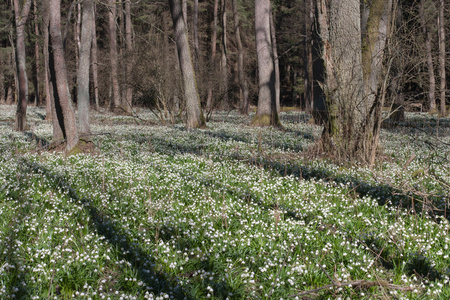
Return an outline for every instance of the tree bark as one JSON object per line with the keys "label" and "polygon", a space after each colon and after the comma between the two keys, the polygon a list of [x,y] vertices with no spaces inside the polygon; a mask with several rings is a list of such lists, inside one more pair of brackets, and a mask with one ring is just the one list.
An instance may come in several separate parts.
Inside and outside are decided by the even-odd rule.
{"label": "tree bark", "polygon": [[249,93],[244,70],[244,52],[240,32],[240,25],[238,11],[238,7],[237,0],[233,0],[232,3],[233,7],[234,25],[235,34],[238,50],[238,74],[240,87],[242,95],[242,102],[240,106],[240,112],[245,115],[248,115],[249,111],[249,103],[248,101]]}
{"label": "tree bark", "polygon": [[428,72],[429,82],[428,101],[429,99],[429,112],[436,112],[436,100],[435,91],[436,87],[434,71],[434,67],[432,53],[432,36],[427,23],[425,16],[425,0],[420,0],[419,11],[422,29],[424,36],[425,40],[426,56],[426,60]]}
{"label": "tree bark", "polygon": [[39,62],[40,58],[39,43],[39,31],[38,20],[37,5],[37,1],[35,0],[33,2],[34,21],[35,37],[35,57],[34,68],[35,74],[34,78],[35,98],[35,106],[38,106],[40,103],[40,82],[39,78],[40,74],[40,66]]}
{"label": "tree bark", "polygon": [[69,151],[78,144],[78,134],[76,124],[75,115],[72,102],[70,96],[64,52],[63,40],[61,34],[60,9],[60,0],[50,0],[49,10],[50,16],[50,50],[50,68],[52,75],[54,91],[55,105],[55,109],[59,123],[62,129],[63,135],[66,142],[66,149]]}
{"label": "tree bark", "polygon": [[127,113],[132,113],[132,107],[133,89],[131,83],[133,63],[133,52],[132,33],[131,10],[131,0],[125,0],[125,38],[126,50],[127,52],[125,66],[126,86],[124,104],[124,108]]}
{"label": "tree bark", "polygon": [[194,61],[195,71],[198,72],[199,70],[199,61],[200,55],[199,48],[199,44],[198,23],[198,19],[199,11],[198,0],[194,0],[193,24],[193,34],[194,44]]}
{"label": "tree bark", "polygon": [[272,51],[274,59],[275,84],[276,109],[278,115],[280,112],[281,107],[280,102],[280,78],[279,61],[277,49],[276,36],[275,27],[272,7],[269,14],[270,20],[270,29],[272,44]]}
{"label": "tree bark", "polygon": [[328,9],[327,1],[322,0],[318,8],[319,15],[318,19],[323,47],[322,58],[324,62],[326,75],[324,87],[324,91],[326,102],[326,121],[322,137],[322,142],[325,152],[332,153],[339,159],[352,159],[356,157],[355,144],[359,130],[365,115],[365,107],[363,99],[363,77],[361,47],[360,6],[358,0],[332,0]]}
{"label": "tree bark", "polygon": [[439,71],[440,79],[440,114],[442,117],[446,117],[446,47],[445,42],[446,44],[445,31],[445,5],[444,0],[439,0],[439,14],[438,21],[439,43],[439,57],[440,67]]}
{"label": "tree bark", "polygon": [[176,47],[177,49],[183,84],[186,107],[187,119],[187,128],[197,128],[205,126],[205,121],[200,106],[200,102],[196,86],[195,74],[189,49],[187,34],[180,4],[180,0],[169,0],[169,3],[174,27]]}
{"label": "tree bark", "polygon": [[100,110],[99,97],[98,75],[98,62],[97,53],[98,51],[97,42],[96,23],[95,2],[94,5],[93,9],[92,26],[92,44],[91,51],[92,51],[91,55],[92,59],[91,58],[92,67],[93,87],[94,95],[94,99],[96,110]]}
{"label": "tree bark", "polygon": [[89,115],[90,107],[89,84],[90,57],[92,40],[93,9],[93,0],[84,0],[82,7],[82,25],[81,30],[79,60],[77,79],[77,95],[78,119],[79,133],[82,135],[90,135],[90,124]]}
{"label": "tree bark", "polygon": [[[306,68],[305,85],[305,94],[306,110],[311,113],[313,109],[314,91],[314,84],[313,61],[313,43],[312,24],[314,19],[315,3],[313,0],[305,0],[305,8],[306,6],[305,15],[305,57],[304,59]],[[295,86],[296,82],[293,82],[294,87]]]}
{"label": "tree bark", "polygon": [[[216,47],[217,45],[217,32],[218,10],[218,0],[214,0],[214,10],[213,14],[214,18],[213,23],[213,29],[211,43],[211,68],[215,68]],[[212,110],[212,105],[213,107],[212,101],[213,89],[211,80],[210,80],[208,92],[207,103],[206,107],[208,112]]]}
{"label": "tree bark", "polygon": [[16,36],[16,69],[19,94],[19,98],[17,106],[15,125],[15,130],[20,131],[26,131],[26,114],[28,99],[28,81],[26,71],[26,61],[25,38],[25,26],[31,6],[31,0],[27,0],[21,10],[20,7],[19,0],[13,0],[15,14]]}
{"label": "tree bark", "polygon": [[228,67],[227,44],[227,17],[226,4],[226,0],[221,0],[221,23],[222,27],[221,52],[221,61],[222,81],[223,93],[222,91],[223,96],[222,101],[222,108],[227,110],[230,106],[228,94],[229,85],[228,80]]}
{"label": "tree bark", "polygon": [[121,108],[121,101],[119,85],[118,76],[118,57],[117,42],[116,19],[116,0],[108,0],[109,11],[108,15],[109,19],[110,55],[110,62],[112,87],[113,107],[113,111],[119,111]]}
{"label": "tree bark", "polygon": [[256,42],[256,46],[258,69],[258,80],[259,84],[258,97],[258,105],[256,114],[252,122],[253,125],[260,126],[279,126],[280,124],[276,108],[275,74],[270,29],[270,0],[255,0],[255,20]]}
{"label": "tree bark", "polygon": [[[51,93],[51,89],[52,89],[50,80],[49,59],[49,14],[48,10],[49,4],[48,0],[42,2],[43,4],[43,32],[44,42],[43,46],[44,62],[44,79],[45,81],[44,86],[45,90],[46,108],[46,120],[52,120],[53,116],[52,115],[52,101],[54,101]],[[62,138],[62,133],[61,136]]]}

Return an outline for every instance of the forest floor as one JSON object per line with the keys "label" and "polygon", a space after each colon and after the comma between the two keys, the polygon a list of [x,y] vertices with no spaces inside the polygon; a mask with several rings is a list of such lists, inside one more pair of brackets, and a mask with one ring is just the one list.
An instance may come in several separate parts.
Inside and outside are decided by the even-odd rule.
{"label": "forest floor", "polygon": [[45,108],[29,107],[27,116],[30,129],[25,134],[13,131],[15,106],[0,106],[0,298],[33,299],[299,299],[450,299],[450,259],[450,118],[441,119],[425,114],[407,114],[407,121],[382,131],[381,141],[382,157],[373,169],[356,164],[335,164],[322,159],[313,159],[303,153],[319,138],[321,128],[310,124],[308,114],[296,111],[283,112],[280,118],[286,130],[249,127],[251,118],[233,113],[214,113],[205,130],[186,130],[182,124],[159,126],[151,113],[144,109],[138,111],[139,119],[127,116],[115,116],[107,112],[92,112],[92,141],[96,148],[93,153],[72,155],[47,151],[52,134],[51,123],[44,120]]}

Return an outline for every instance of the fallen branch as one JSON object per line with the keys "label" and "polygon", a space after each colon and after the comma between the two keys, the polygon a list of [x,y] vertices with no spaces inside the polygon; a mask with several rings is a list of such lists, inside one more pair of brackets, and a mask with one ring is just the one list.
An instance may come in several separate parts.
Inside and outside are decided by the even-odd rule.
{"label": "fallen branch", "polygon": [[335,283],[323,286],[318,288],[305,291],[299,293],[299,294],[289,296],[294,297],[302,296],[315,293],[321,291],[321,290],[332,289],[347,287],[353,288],[355,289],[368,288],[372,287],[377,286],[394,290],[407,291],[412,291],[418,287],[409,287],[391,284],[388,282],[383,280],[377,281],[355,280],[355,281],[340,283]]}

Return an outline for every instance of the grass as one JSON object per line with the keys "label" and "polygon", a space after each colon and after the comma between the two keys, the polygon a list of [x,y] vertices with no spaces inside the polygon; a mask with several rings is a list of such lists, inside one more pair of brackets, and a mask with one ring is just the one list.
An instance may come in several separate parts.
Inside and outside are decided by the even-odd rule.
{"label": "grass", "polygon": [[[358,165],[346,166],[318,160],[308,160],[299,154],[318,138],[322,129],[308,123],[308,116],[300,112],[283,112],[280,118],[287,130],[248,127],[251,120],[233,113],[215,114],[205,130],[185,130],[183,126],[148,126],[144,123],[138,124],[125,115],[118,119],[106,112],[92,114],[92,138],[99,152],[95,155],[79,154],[67,157],[63,154],[41,151],[51,139],[51,125],[38,117],[45,110],[32,107],[28,108],[28,122],[32,129],[24,134],[11,131],[15,107],[2,105],[0,112],[0,295],[2,299],[216,299],[303,299],[309,297],[320,299],[448,299],[450,295],[450,241],[447,215],[450,177],[449,167],[450,119],[437,119],[423,114],[410,114],[406,122],[382,132],[382,146],[386,155],[373,170]],[[139,116],[150,121],[152,114],[143,109]]]}

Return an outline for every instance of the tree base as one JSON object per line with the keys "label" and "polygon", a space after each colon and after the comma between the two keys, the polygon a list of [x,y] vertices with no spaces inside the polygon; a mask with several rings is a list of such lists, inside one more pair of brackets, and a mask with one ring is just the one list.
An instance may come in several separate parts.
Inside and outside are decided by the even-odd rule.
{"label": "tree base", "polygon": [[264,127],[268,126],[272,126],[282,128],[282,126],[279,120],[278,116],[272,116],[268,114],[260,115],[261,116],[256,115],[254,116],[251,123],[252,126]]}

